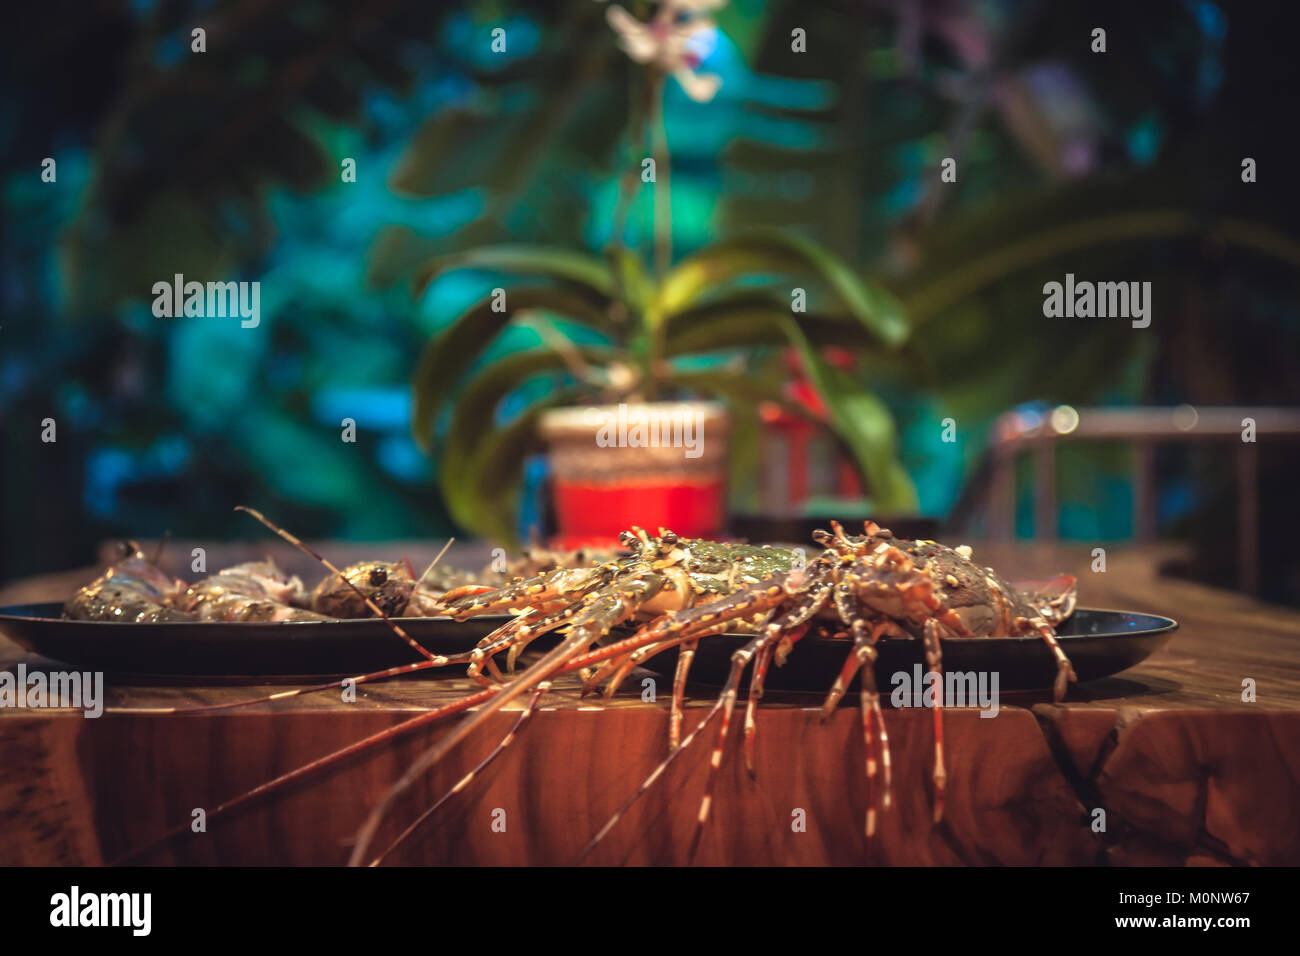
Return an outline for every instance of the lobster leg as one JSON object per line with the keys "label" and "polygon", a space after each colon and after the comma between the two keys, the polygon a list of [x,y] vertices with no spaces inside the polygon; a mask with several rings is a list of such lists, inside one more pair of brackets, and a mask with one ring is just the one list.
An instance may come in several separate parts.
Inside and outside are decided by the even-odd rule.
{"label": "lobster leg", "polygon": [[438,599],[439,604],[446,606],[467,597],[473,597],[497,590],[497,588],[485,585],[463,585],[444,592]]}
{"label": "lobster leg", "polygon": [[569,603],[595,591],[608,581],[612,570],[608,565],[577,569],[557,569],[532,578],[517,580],[501,588],[461,597],[444,603],[443,608],[448,615],[458,620],[489,613],[504,613],[516,609],[561,600]]}
{"label": "lobster leg", "polygon": [[648,791],[678,756],[687,750],[701,732],[708,726],[721,710],[722,702],[718,700],[697,726],[685,737],[677,748],[671,750],[661,763],[652,771],[636,790],[605,823],[582,850],[576,860],[575,864],[582,862],[613,828],[627,811],[644,793]]}
{"label": "lobster leg", "polygon": [[[833,684],[822,706],[822,720],[829,718],[846,692],[853,678],[865,665],[864,652],[860,646],[856,645],[847,657],[840,673]],[[872,626],[871,647],[883,635],[909,640],[912,636],[890,618],[880,618]],[[854,618],[850,623],[856,635],[860,618]],[[874,648],[870,655],[873,664],[875,657]],[[874,683],[874,670],[872,676]]]}
{"label": "lobster leg", "polygon": [[[632,670],[643,661],[680,642],[673,641],[660,641],[642,646],[624,657],[610,659],[607,663],[592,673],[583,675],[584,682],[581,693],[584,697],[595,690],[601,683],[605,683],[604,698],[609,699]],[[670,566],[660,569],[665,579],[664,586],[666,590],[676,592],[681,595],[683,604],[687,607],[695,598],[690,576],[679,568]]]}
{"label": "lobster leg", "polygon": [[605,700],[611,699],[618,688],[626,678],[639,664],[644,658],[655,653],[660,649],[658,645],[650,645],[628,655],[613,671],[613,675],[609,677],[602,695]]}
{"label": "lobster leg", "polygon": [[747,697],[743,730],[743,750],[746,769],[751,778],[755,778],[754,749],[757,728],[756,717],[757,705],[763,694],[766,675],[775,647],[775,643],[765,643],[758,651],[752,673],[749,692]]}
{"label": "lobster leg", "polygon": [[604,694],[607,698],[613,694],[631,669],[662,652],[676,646],[682,646],[675,675],[672,703],[670,709],[670,749],[676,748],[680,740],[680,728],[684,710],[684,693],[687,673],[700,639],[724,632],[729,625],[725,622],[707,629],[694,631],[690,636],[677,636],[670,639],[643,644],[634,650],[610,659],[594,673],[584,674],[583,695],[587,694],[603,682],[607,682]]}
{"label": "lobster leg", "polygon": [[[547,632],[534,622],[526,622],[518,638],[511,644],[507,653],[506,669],[509,674],[514,673],[518,657],[528,645]],[[550,615],[557,615],[561,618],[572,615],[587,603],[589,598],[575,605],[560,601],[552,602],[533,608],[535,615],[540,615],[537,620]]]}
{"label": "lobster leg", "polygon": [[1045,642],[1055,657],[1058,670],[1053,689],[1053,696],[1056,703],[1063,700],[1069,683],[1078,679],[1069,660],[1061,649],[1052,626],[1040,617],[1030,618],[1017,617],[1014,622],[1015,631],[1020,634],[1037,633]]}
{"label": "lobster leg", "polygon": [[675,749],[679,746],[681,738],[681,727],[684,714],[684,705],[685,689],[690,668],[695,656],[698,644],[698,640],[691,640],[682,646],[680,650],[675,673],[672,698],[670,708],[669,741],[670,750]]}
{"label": "lobster leg", "polygon": [[505,683],[506,679],[497,668],[494,661],[494,655],[504,648],[512,649],[522,643],[526,644],[566,624],[584,605],[569,605],[547,604],[508,622],[482,639],[476,649],[470,653],[470,665],[466,673],[470,678],[488,687],[492,682],[482,676],[481,671],[486,666],[499,683]]}
{"label": "lobster leg", "polygon": [[[875,741],[872,729],[874,714],[880,709],[874,681],[875,643],[879,637],[878,625],[868,631],[865,621],[856,618],[852,625],[855,643],[855,656],[863,673],[860,689],[860,707],[865,756],[865,770],[867,786],[867,808],[865,822],[865,836],[869,854],[876,827],[876,805],[875,801],[877,764]],[[885,746],[883,761],[887,766],[888,760],[887,740],[882,733],[882,740]]]}
{"label": "lobster leg", "polygon": [[687,637],[679,635],[670,639],[641,644],[632,650],[610,658],[599,668],[593,672],[584,674],[583,695],[590,693],[601,683],[606,683],[604,697],[609,698],[634,667],[666,650],[676,646],[698,644],[699,639],[724,632],[728,625],[724,623],[703,631],[698,631]]}
{"label": "lobster leg", "polygon": [[926,620],[924,627],[924,640],[926,657],[930,673],[936,675],[937,691],[935,695],[934,718],[934,766],[933,770],[934,798],[933,823],[938,824],[942,819],[944,804],[944,792],[946,784],[946,771],[944,761],[943,718],[944,693],[940,636],[941,626],[936,618]]}
{"label": "lobster leg", "polygon": [[[219,805],[207,813],[208,822],[228,816],[235,811],[330,766],[445,717],[462,712],[487,701],[503,689],[495,685],[416,716],[263,783]],[[628,653],[644,642],[633,638],[626,639],[569,660],[555,673],[569,673]],[[191,833],[192,821],[188,819],[150,843],[132,850],[115,860],[109,865],[119,865],[131,862],[165,845],[173,839]]]}
{"label": "lobster leg", "polygon": [[672,750],[654,769],[638,788],[606,822],[582,850],[575,863],[581,862],[607,835],[631,806],[658,780],[676,758],[686,751],[698,736],[723,709],[728,688],[734,691],[745,665],[753,654],[753,649],[769,635],[765,633],[753,639],[744,647],[733,654],[731,671],[723,691],[710,710],[696,727],[682,741],[680,746]]}
{"label": "lobster leg", "polygon": [[[612,683],[614,677],[622,674],[627,664],[633,660],[633,653],[610,659],[600,666],[582,675],[583,683],[579,695],[584,698],[595,691],[603,683]],[[656,644],[651,644],[646,646],[655,648]],[[646,650],[641,647],[640,651]]]}
{"label": "lobster leg", "polygon": [[872,609],[885,612],[890,605],[901,602],[903,613],[921,626],[928,668],[938,684],[934,710],[934,824],[940,822],[943,814],[946,769],[944,761],[942,656],[940,637],[945,634],[961,637],[974,636],[961,618],[936,595],[933,583],[923,569],[918,569],[907,555],[896,547],[882,544],[867,560],[855,563],[854,574],[864,589],[858,598]]}
{"label": "lobster leg", "polygon": [[393,803],[448,752],[510,701],[560,672],[570,661],[605,635],[615,625],[632,617],[643,603],[651,599],[663,585],[664,577],[655,574],[625,576],[600,594],[575,617],[564,640],[512,682],[504,687],[483,707],[466,717],[436,744],[419,757],[386,793],[367,818],[358,834],[349,865],[358,866],[364,861],[375,834]]}
{"label": "lobster leg", "polygon": [[679,636],[693,637],[706,630],[717,634],[716,626],[738,618],[747,617],[770,610],[801,589],[806,578],[805,572],[775,572],[763,587],[738,592],[686,610],[666,614],[644,626],[633,636],[644,637],[657,641]]}
{"label": "lobster leg", "polygon": [[542,681],[536,688],[532,696],[509,731],[489,754],[411,824],[381,853],[370,862],[369,867],[377,866],[412,835],[417,831],[420,826],[448,801],[463,790],[485,769],[510,746],[525,726],[535,711],[537,703],[551,687],[550,681]]}
{"label": "lobster leg", "polygon": [[891,752],[887,730],[881,706],[873,668],[863,673],[863,681],[860,687],[860,695],[865,696],[875,717],[879,735],[883,778],[883,786],[882,809],[886,811],[890,808],[892,800],[892,781]]}
{"label": "lobster leg", "polygon": [[[630,653],[618,667],[613,676],[608,680],[603,696],[607,699],[611,698],[631,670],[667,649],[685,642],[685,646],[690,648],[692,657],[701,637],[710,636],[725,632],[726,625],[720,625],[714,628],[695,635],[694,638],[688,640],[680,638],[659,642],[642,647]],[[674,700],[676,700],[678,685],[677,675],[674,677]],[[684,694],[685,674],[681,678],[681,688]],[[619,663],[615,658],[610,664]]]}
{"label": "lobster leg", "polygon": [[767,627],[776,626],[779,638],[772,644],[763,646],[759,651],[751,679],[750,693],[747,699],[744,726],[744,757],[747,770],[751,777],[755,776],[753,757],[757,730],[756,708],[763,695],[765,678],[772,655],[777,656],[778,666],[782,666],[791,648],[807,631],[806,624],[828,603],[834,586],[834,564],[820,560],[814,567],[814,578],[806,593],[794,607],[774,620],[770,618]]}
{"label": "lobster leg", "polygon": [[[765,658],[757,663],[755,672],[756,684],[752,680],[750,695],[747,705],[744,727],[744,754],[746,767],[752,779],[757,776],[754,767],[754,756],[757,730],[756,707],[764,692],[764,684],[769,658]],[[785,657],[793,646],[808,632],[808,627],[801,626],[783,632],[776,644],[772,646],[770,657],[774,657],[778,666],[783,666]]]}
{"label": "lobster leg", "polygon": [[846,624],[850,624],[860,614],[853,586],[853,581],[850,577],[844,576],[835,585],[833,597],[836,611],[842,621]]}
{"label": "lobster leg", "polygon": [[[700,638],[725,632],[730,622],[737,618],[767,610],[785,599],[788,589],[798,589],[802,581],[793,574],[781,577],[781,583],[770,586],[757,595],[750,592],[742,592],[706,603],[690,610],[667,615],[638,632],[671,638],[666,642],[659,641],[638,650],[634,664],[690,637],[679,656],[670,711],[669,740],[670,750],[678,746],[683,715],[685,683]],[[799,622],[812,616],[822,605],[830,587],[829,583],[808,596],[800,608]],[[777,658],[781,664],[793,641],[786,639],[781,642],[785,647]],[[607,694],[611,693],[625,674],[622,670],[611,681]],[[589,683],[599,683],[604,674],[592,676]]]}
{"label": "lobster leg", "polygon": [[576,609],[583,605],[569,605],[552,604],[542,607],[525,619],[515,640],[511,641],[510,649],[506,653],[506,674],[515,673],[515,665],[524,649],[546,633],[563,624],[565,619],[572,617]]}
{"label": "lobster leg", "polygon": [[674,638],[645,645],[621,658],[613,658],[598,671],[587,678],[583,690],[584,694],[605,680],[611,671],[616,672],[608,681],[605,693],[608,698],[614,692],[629,666],[643,663],[647,659],[675,646],[681,647],[675,672],[672,698],[670,706],[669,737],[669,749],[675,749],[680,744],[680,730],[684,712],[684,702],[686,682],[700,639],[725,632],[728,624],[724,623],[711,628],[697,631],[688,637],[678,636]]}
{"label": "lobster leg", "polygon": [[694,834],[688,853],[688,862],[693,861],[700,845],[704,828],[710,815],[717,772],[721,765],[725,743],[738,692],[739,682],[744,670],[755,654],[773,646],[780,638],[783,632],[780,623],[773,622],[766,625],[764,631],[732,655],[732,667],[726,684],[718,700],[722,708],[722,720],[715,745],[710,757],[704,793],[701,801]]}

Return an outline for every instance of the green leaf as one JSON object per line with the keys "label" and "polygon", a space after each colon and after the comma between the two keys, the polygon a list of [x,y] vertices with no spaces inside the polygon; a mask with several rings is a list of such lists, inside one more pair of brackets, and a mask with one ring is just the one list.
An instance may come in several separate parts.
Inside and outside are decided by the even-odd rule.
{"label": "green leaf", "polygon": [[407,226],[384,226],[378,232],[366,253],[365,282],[369,288],[386,289],[406,280],[417,268],[426,263],[441,247],[440,240],[420,235]]}
{"label": "green leaf", "polygon": [[896,458],[896,433],[891,413],[879,398],[862,388],[844,371],[823,361],[795,323],[790,320],[787,331],[791,341],[799,351],[806,373],[827,407],[832,429],[845,443],[866,480],[874,507],[881,511],[894,513],[915,511],[918,505],[915,488]]}
{"label": "green leaf", "polygon": [[899,300],[884,288],[861,281],[844,262],[823,247],[806,238],[775,230],[762,230],[717,242],[684,259],[665,279],[650,315],[654,321],[663,321],[708,297],[723,285],[753,274],[811,275],[824,282],[859,323],[879,341],[890,346],[897,346],[907,338],[910,324]]}
{"label": "green leaf", "polygon": [[[451,425],[447,434],[446,446],[449,451],[462,450],[469,446],[462,444],[458,449],[452,447],[455,440],[492,427],[497,407],[503,398],[523,385],[532,377],[542,373],[567,371],[569,367],[564,356],[552,348],[538,348],[507,355],[489,365],[467,382],[457,399]],[[615,353],[607,347],[573,346],[575,358],[596,367],[605,366]]]}
{"label": "green leaf", "polygon": [[415,293],[418,298],[435,276],[454,269],[471,269],[547,278],[588,296],[598,303],[604,304],[614,297],[616,287],[609,267],[598,258],[564,249],[524,245],[499,245],[475,248],[434,258],[416,272]]}
{"label": "green leaf", "polygon": [[638,255],[624,246],[611,246],[606,252],[617,287],[617,298],[636,316],[642,315],[653,294],[653,284],[642,260]]}
{"label": "green leaf", "polygon": [[768,293],[750,290],[738,290],[718,299],[709,301],[674,314],[664,324],[664,354],[669,357],[685,354],[768,345],[783,345],[787,343],[784,321],[793,319],[813,344],[863,348],[877,344],[877,339],[864,332],[859,324],[850,319],[806,313],[792,313],[787,305],[776,300]]}
{"label": "green leaf", "polygon": [[[388,187],[396,193],[425,198],[448,194],[482,185],[486,181],[481,162],[503,152],[518,125],[518,119],[477,111],[461,106],[451,106],[425,119],[414,132],[399,156],[388,178]],[[466,162],[468,152],[477,162]]]}
{"label": "green leaf", "polygon": [[1118,243],[1148,240],[1195,231],[1198,221],[1192,213],[1179,210],[1130,211],[1054,224],[1030,235],[1020,234],[1003,244],[972,242],[967,258],[960,261],[948,260],[947,268],[923,279],[913,279],[907,300],[918,323],[928,320],[999,281],[1060,257],[1077,256],[1085,249]]}
{"label": "green leaf", "polygon": [[672,384],[696,394],[723,400],[731,411],[731,423],[727,450],[729,477],[728,497],[733,507],[752,507],[757,503],[761,466],[762,430],[758,408],[763,401],[775,403],[788,412],[816,424],[822,423],[802,405],[789,399],[783,391],[784,377],[728,373],[724,368],[704,372],[673,372],[667,380]]}
{"label": "green leaf", "polygon": [[[508,355],[490,365],[468,382],[457,398],[449,427],[439,455],[439,474],[459,479],[461,472],[471,470],[484,434],[497,427],[495,418],[498,405],[504,397],[516,390],[532,377],[542,373],[564,371],[567,367],[564,357],[552,349],[542,348]],[[600,364],[608,361],[612,353],[608,349],[589,347],[575,348],[576,353],[586,362]]]}
{"label": "green leaf", "polygon": [[492,311],[493,297],[489,296],[472,306],[435,337],[425,348],[417,365],[413,381],[412,433],[417,443],[427,452],[432,446],[435,428],[439,414],[458,380],[504,328],[523,310],[542,309],[600,329],[605,326],[605,317],[584,298],[561,289],[542,287],[521,287],[510,291],[506,296],[507,312]]}
{"label": "green leaf", "polygon": [[580,390],[562,390],[532,404],[506,426],[486,429],[474,450],[472,460],[468,467],[442,471],[440,483],[449,511],[458,524],[479,535],[512,546],[517,543],[516,520],[524,460],[541,446],[538,426],[542,413],[550,408],[572,403],[580,394]]}
{"label": "green leaf", "polygon": [[732,406],[732,419],[727,441],[728,473],[728,485],[727,498],[730,509],[734,512],[739,510],[752,511],[758,506],[762,480],[762,454],[764,443],[762,423],[755,407],[739,408]]}
{"label": "green leaf", "polygon": [[725,400],[735,413],[743,409],[756,410],[759,404],[766,401],[778,404],[785,410],[815,423],[820,423],[818,419],[802,405],[791,400],[783,391],[781,380],[774,378],[758,378],[745,373],[730,373],[724,369],[713,369],[706,371],[673,371],[664,379],[668,383],[703,396],[712,396]]}

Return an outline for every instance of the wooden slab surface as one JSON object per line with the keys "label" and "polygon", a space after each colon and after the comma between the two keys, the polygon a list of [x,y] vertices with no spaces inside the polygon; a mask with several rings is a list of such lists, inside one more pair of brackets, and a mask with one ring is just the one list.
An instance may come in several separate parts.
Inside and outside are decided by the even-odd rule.
{"label": "wooden slab surface", "polygon": [[[922,710],[886,710],[893,763],[893,803],[869,847],[862,831],[868,800],[857,706],[846,706],[822,723],[812,695],[769,694],[760,708],[755,778],[745,772],[734,727],[696,862],[707,864],[1300,864],[1300,614],[1230,592],[1158,575],[1162,551],[1114,552],[1106,574],[1091,574],[1088,550],[976,547],[977,558],[1016,578],[1041,578],[1066,570],[1079,575],[1082,604],[1167,614],[1183,625],[1166,650],[1124,674],[1074,687],[1060,706],[1043,696],[1004,694],[999,716],[987,720],[974,710],[948,710],[945,721],[948,774],[945,821],[931,825],[933,714]],[[72,712],[0,711],[0,863],[106,863],[257,784],[461,696],[476,686],[459,675],[360,685],[355,703],[330,692],[210,714],[162,716],[143,710],[238,700],[283,687],[113,686],[104,718],[89,721]],[[667,688],[652,704],[635,678],[610,702],[583,701],[565,678],[506,752],[390,856],[390,863],[567,864],[666,754]],[[449,724],[434,724],[379,746],[149,853],[140,862],[162,864],[340,864],[365,816],[402,772]],[[712,729],[678,758],[589,858],[594,864],[686,863],[714,737]],[[384,845],[464,776],[510,730],[518,711],[501,713],[398,801],[376,843]],[[0,665],[53,666],[2,643]],[[708,687],[692,687],[689,728],[712,702]],[[1244,678],[1255,681],[1256,701],[1242,700]],[[40,582],[28,582],[22,597],[40,600]]]}

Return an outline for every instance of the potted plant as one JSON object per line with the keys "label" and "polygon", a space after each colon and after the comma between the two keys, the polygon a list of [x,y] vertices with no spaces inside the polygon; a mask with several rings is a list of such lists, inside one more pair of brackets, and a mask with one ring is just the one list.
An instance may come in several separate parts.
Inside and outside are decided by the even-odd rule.
{"label": "potted plant", "polygon": [[[680,398],[712,397],[734,413],[753,415],[758,402],[771,401],[795,414],[808,415],[805,405],[790,400],[781,377],[757,375],[747,363],[700,367],[691,357],[745,354],[763,346],[792,345],[826,410],[827,425],[846,445],[878,509],[906,511],[915,506],[914,491],[896,459],[893,420],[883,403],[821,354],[820,347],[895,348],[907,337],[907,322],[892,295],[863,283],[829,253],[802,237],[765,231],[719,241],[687,257],[656,284],[635,256],[621,253],[608,260],[566,250],[511,246],[485,247],[441,258],[425,269],[421,284],[447,268],[478,268],[543,278],[546,283],[500,288],[460,315],[426,346],[415,373],[413,431],[422,446],[439,454],[439,483],[454,520],[476,532],[510,541],[514,536],[513,512],[525,457],[550,437],[559,469],[556,482],[561,532],[569,537],[602,533],[589,524],[575,527],[568,515],[605,509],[615,530],[633,515],[654,526],[685,514],[711,515],[718,526],[700,533],[721,531],[721,510],[700,499],[719,500],[726,456],[726,418],[719,407],[679,406]],[[545,346],[505,355],[475,369],[475,362],[509,323],[539,322]],[[563,375],[566,383],[504,423],[495,420],[500,401],[531,379],[542,374]],[[801,292],[813,280],[838,310],[792,311],[789,294],[752,286],[753,279],[784,275]],[[681,442],[633,442],[629,431],[637,421],[646,428],[682,425]],[[597,331],[607,344],[578,344],[552,321],[556,317]],[[635,498],[643,502],[679,500],[656,518],[636,510]],[[450,419],[440,434],[437,420],[449,409]],[[660,468],[646,458],[650,450],[660,457]]]}
{"label": "potted plant", "polygon": [[[863,476],[876,509],[906,512],[915,508],[915,492],[896,458],[894,424],[886,407],[842,368],[822,358],[821,348],[893,349],[906,339],[909,325],[898,301],[889,292],[862,281],[840,259],[807,238],[774,230],[751,231],[720,240],[672,263],[670,213],[670,164],[662,116],[663,85],[671,75],[695,101],[713,98],[718,78],[699,75],[693,37],[712,26],[700,3],[664,3],[648,24],[615,7],[608,8],[609,21],[627,54],[647,67],[643,109],[632,120],[634,135],[651,140],[653,156],[623,177],[611,244],[598,256],[565,249],[516,245],[482,247],[435,258],[417,272],[416,295],[447,270],[474,269],[505,277],[495,289],[444,328],[426,347],[414,376],[413,432],[418,443],[438,456],[440,485],[452,518],[472,531],[506,541],[516,537],[514,514],[525,457],[543,444],[548,448],[555,505],[563,544],[608,543],[628,525],[666,526],[690,536],[715,536],[724,529],[729,430],[737,415],[753,418],[760,403],[770,402],[809,418],[808,404],[792,400],[778,371],[763,372],[751,361],[757,348],[792,346],[824,410],[824,423],[844,444]],[[644,257],[622,244],[626,214],[649,166],[654,194],[653,253]],[[542,374],[561,377],[560,385],[505,422],[496,418],[502,400]],[[542,346],[478,362],[508,325],[528,322],[540,333]],[[559,323],[591,330],[595,335],[570,335]]]}

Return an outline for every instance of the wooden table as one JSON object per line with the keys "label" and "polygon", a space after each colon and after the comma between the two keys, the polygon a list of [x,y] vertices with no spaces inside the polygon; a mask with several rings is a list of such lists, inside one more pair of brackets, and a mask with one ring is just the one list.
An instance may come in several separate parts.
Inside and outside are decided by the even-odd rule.
{"label": "wooden table", "polygon": [[[894,760],[894,804],[869,852],[861,829],[867,800],[857,707],[845,706],[823,724],[811,696],[770,694],[761,707],[754,780],[742,767],[735,730],[697,862],[725,864],[1300,864],[1300,614],[1201,585],[1157,576],[1158,551],[1111,553],[1108,573],[1092,574],[1086,550],[977,547],[977,556],[1015,576],[1038,577],[1060,568],[1080,575],[1083,605],[1168,613],[1183,624],[1170,646],[1142,665],[1115,677],[1072,687],[1066,703],[1004,693],[1000,715],[989,721],[972,709],[947,711],[948,784],[946,820],[931,827],[931,713],[917,709],[885,711]],[[66,712],[0,711],[0,863],[108,863],[228,797],[464,693],[475,685],[457,675],[360,686],[355,704],[328,693],[207,715],[160,716],[135,712],[152,707],[232,700],[254,695],[248,687],[116,686],[109,690],[109,713],[97,721]],[[666,688],[656,703],[642,702],[637,679],[607,705],[580,701],[566,678],[509,750],[391,856],[395,863],[566,864],[666,753]],[[347,858],[351,837],[390,784],[448,725],[437,723],[358,756],[151,853],[140,862],[164,864],[339,864]],[[692,838],[713,732],[680,757],[592,854],[592,863],[683,863]],[[413,789],[380,835],[390,837],[450,788],[498,742],[519,714],[503,711]],[[53,666],[0,642],[0,665]],[[689,729],[712,701],[707,688],[695,687],[686,723]],[[1255,681],[1256,701],[1241,699],[1245,678]]]}

